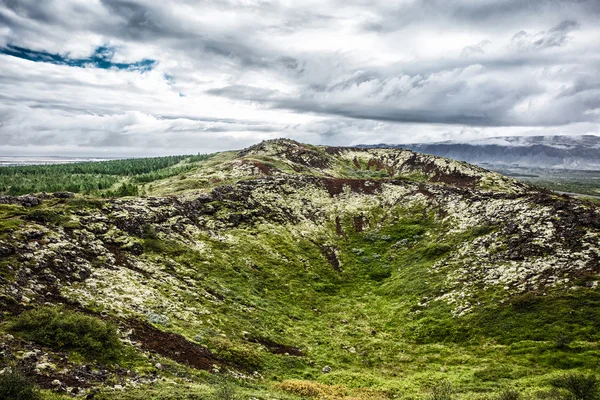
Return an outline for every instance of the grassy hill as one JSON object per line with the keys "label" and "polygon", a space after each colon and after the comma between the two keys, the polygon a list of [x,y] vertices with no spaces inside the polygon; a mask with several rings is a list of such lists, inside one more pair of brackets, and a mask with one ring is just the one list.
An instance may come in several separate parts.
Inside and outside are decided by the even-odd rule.
{"label": "grassy hill", "polygon": [[74,394],[113,399],[297,399],[304,398],[353,399],[432,398],[436,400],[500,398],[568,398],[569,388],[598,373],[600,304],[598,287],[600,214],[596,205],[542,191],[469,164],[397,149],[364,149],[309,146],[287,140],[267,141],[239,152],[224,152],[194,162],[190,168],[148,183],[128,179],[147,195],[107,199],[91,196],[55,194],[0,198],[0,306],[2,310],[0,367],[20,372],[38,385],[46,398],[66,398]]}

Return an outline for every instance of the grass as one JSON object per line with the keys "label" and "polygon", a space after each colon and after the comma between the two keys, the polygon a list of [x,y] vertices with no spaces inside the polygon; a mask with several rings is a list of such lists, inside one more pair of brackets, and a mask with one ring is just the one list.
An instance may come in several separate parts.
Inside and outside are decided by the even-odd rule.
{"label": "grass", "polygon": [[[420,310],[418,301],[421,297],[435,295],[439,289],[435,276],[427,270],[437,261],[466,242],[494,232],[494,227],[482,226],[459,233],[447,234],[448,227],[437,223],[434,216],[416,209],[394,211],[394,223],[355,232],[352,218],[342,220],[346,237],[330,235],[317,239],[298,236],[282,225],[265,223],[255,229],[242,226],[229,231],[236,244],[232,246],[207,234],[193,238],[210,248],[209,252],[199,251],[177,236],[163,238],[149,227],[143,237],[144,260],[170,266],[161,270],[173,279],[188,279],[199,284],[209,297],[193,297],[193,289],[177,292],[187,306],[210,310],[210,314],[189,320],[170,314],[170,323],[159,328],[177,332],[208,347],[221,358],[262,374],[266,380],[259,390],[303,397],[305,389],[320,398],[352,398],[427,397],[431,387],[445,380],[452,382],[457,399],[477,393],[499,397],[507,383],[528,388],[547,388],[549,377],[561,370],[597,370],[596,361],[600,353],[596,340],[598,299],[595,293],[587,291],[538,297],[534,295],[515,299],[510,303],[485,307],[479,312],[457,320],[442,303]],[[138,389],[116,397],[107,392],[106,398],[212,398],[215,389],[180,391]],[[274,354],[259,343],[248,341],[248,337],[260,337],[276,343],[302,348],[305,358]],[[338,249],[342,271],[334,270],[317,245],[324,241]],[[560,332],[569,334],[569,344],[559,349],[555,342]],[[175,289],[166,282],[160,289],[168,297]],[[325,366],[332,367],[331,373],[322,373]],[[269,388],[267,382],[285,385]],[[374,209],[371,220],[380,214]],[[88,352],[67,346],[71,351]],[[42,340],[29,335],[29,340]]]}
{"label": "grass", "polygon": [[[345,393],[357,388],[359,399],[371,396],[404,396],[407,392],[423,397],[436,381],[452,381],[457,397],[476,392],[500,395],[508,382],[532,388],[547,386],[547,378],[557,370],[580,369],[596,370],[594,361],[600,353],[595,341],[597,298],[592,292],[546,296],[543,301],[535,297],[490,307],[459,320],[452,316],[449,308],[441,304],[420,311],[418,299],[438,293],[438,282],[428,269],[437,261],[466,242],[494,232],[494,227],[482,226],[454,234],[421,209],[399,210],[394,223],[360,232],[353,232],[353,219],[342,220],[347,236],[322,238],[340,251],[342,271],[336,273],[313,241],[296,236],[280,225],[266,224],[254,229],[240,227],[229,232],[235,239],[235,247],[206,236],[197,239],[211,248],[209,254],[195,250],[172,237],[167,240],[154,237],[144,239],[145,255],[156,262],[166,256],[175,261],[169,272],[173,277],[185,277],[202,282],[202,287],[216,297],[211,303],[186,298],[186,305],[207,307],[216,318],[206,317],[201,324],[175,318],[167,329],[177,331],[191,338],[197,336],[217,354],[235,363],[259,370],[268,381],[278,382],[298,380],[311,389],[337,386]],[[302,358],[273,354],[260,345],[247,341],[244,337],[263,337],[275,342],[302,348],[307,356]],[[556,335],[570,327],[571,342],[566,348],[556,348]],[[303,396],[297,389],[289,389],[287,393]],[[328,364],[333,371],[326,374],[321,369]],[[572,304],[578,304],[577,311],[569,313]]]}
{"label": "grass", "polygon": [[10,331],[26,339],[59,351],[74,351],[86,359],[95,360],[111,363],[118,361],[124,353],[124,347],[118,337],[116,326],[108,322],[102,321],[96,318],[63,308],[44,306],[24,312],[8,325]]}

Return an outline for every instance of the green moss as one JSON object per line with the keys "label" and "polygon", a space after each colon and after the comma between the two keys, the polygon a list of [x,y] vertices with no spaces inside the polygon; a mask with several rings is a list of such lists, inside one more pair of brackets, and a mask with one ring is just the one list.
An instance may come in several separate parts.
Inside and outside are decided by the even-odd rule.
{"label": "green moss", "polygon": [[0,238],[4,235],[22,226],[24,222],[20,217],[27,213],[26,208],[21,206],[8,204],[0,204]]}
{"label": "green moss", "polygon": [[104,200],[93,198],[79,197],[75,197],[67,200],[67,206],[70,211],[90,211],[102,208],[106,202],[106,200]]}

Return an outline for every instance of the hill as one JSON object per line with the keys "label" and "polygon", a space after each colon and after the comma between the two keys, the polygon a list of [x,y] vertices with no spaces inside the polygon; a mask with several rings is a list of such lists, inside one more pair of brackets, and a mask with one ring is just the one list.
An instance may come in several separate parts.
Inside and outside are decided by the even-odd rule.
{"label": "hill", "polygon": [[404,150],[310,146],[284,139],[264,142],[238,152],[218,153],[177,174],[139,185],[147,195],[104,199],[61,192],[0,197],[0,306],[3,311],[0,362],[34,380],[48,399],[70,394],[119,399],[343,398],[356,399],[425,398],[432,391],[462,398],[490,398],[515,387],[525,397],[562,396],[563,392],[550,392],[553,381],[567,372],[598,373],[600,304],[598,288],[600,213],[596,205],[541,190],[470,164]]}
{"label": "hill", "polygon": [[541,168],[552,168],[586,170],[600,170],[600,137],[591,135],[568,136],[556,135],[554,136],[496,137],[464,142],[458,141],[448,141],[432,143],[417,143],[397,145],[365,145],[360,147],[401,147],[429,154],[461,160],[479,165],[515,166]]}

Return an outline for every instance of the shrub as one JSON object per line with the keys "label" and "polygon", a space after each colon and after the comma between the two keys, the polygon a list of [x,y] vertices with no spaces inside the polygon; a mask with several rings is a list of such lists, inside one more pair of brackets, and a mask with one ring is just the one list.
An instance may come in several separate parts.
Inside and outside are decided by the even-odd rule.
{"label": "shrub", "polygon": [[523,311],[528,310],[539,301],[539,299],[536,293],[531,291],[520,295],[515,296],[509,300],[510,305],[517,311]]}
{"label": "shrub", "polygon": [[75,351],[87,358],[106,362],[115,361],[123,351],[123,346],[118,337],[116,327],[111,323],[102,321],[96,318],[62,308],[50,307],[43,307],[24,312],[10,325],[9,329],[26,339],[59,350],[66,350]]}
{"label": "shrub", "polygon": [[39,222],[49,224],[59,224],[69,220],[69,218],[54,211],[48,210],[34,210],[24,217],[31,221]]}
{"label": "shrub", "polygon": [[340,385],[328,385],[316,382],[304,380],[284,380],[279,386],[283,391],[302,397],[302,398],[313,397],[331,399],[340,399],[345,398],[348,394],[347,389]]}
{"label": "shrub", "polygon": [[23,400],[36,400],[40,398],[38,393],[34,386],[25,376],[18,372],[10,371],[0,374],[0,399]]}
{"label": "shrub", "polygon": [[569,348],[569,346],[573,340],[572,337],[571,337],[563,332],[561,332],[555,337],[554,342],[554,346],[558,349],[564,350]]}
{"label": "shrub", "polygon": [[303,380],[286,380],[281,383],[280,388],[285,391],[291,393],[304,397],[315,397],[319,396],[323,394],[323,389],[324,385],[314,382]]}
{"label": "shrub", "polygon": [[429,397],[430,400],[454,400],[454,390],[451,382],[447,381],[443,381],[438,384],[432,387]]}
{"label": "shrub", "polygon": [[235,400],[239,399],[235,386],[230,383],[224,383],[219,386],[214,393],[215,400]]}
{"label": "shrub", "polygon": [[447,253],[452,250],[452,246],[447,244],[435,243],[429,245],[423,249],[422,253],[426,260],[433,260],[439,258]]}
{"label": "shrub", "polygon": [[371,280],[379,282],[391,277],[392,273],[390,269],[381,268],[377,268],[375,269],[369,273],[369,277]]}
{"label": "shrub", "polygon": [[594,400],[598,399],[598,381],[595,375],[587,375],[579,373],[569,373],[553,380],[551,384],[555,387],[567,390],[571,395],[574,400]]}
{"label": "shrub", "polygon": [[494,382],[500,379],[514,379],[518,377],[515,374],[510,366],[497,364],[490,364],[484,368],[474,372],[474,376],[479,379],[483,381],[490,381]]}
{"label": "shrub", "polygon": [[521,396],[520,397],[520,392],[519,392],[515,389],[507,389],[503,391],[498,395],[497,400],[519,400]]}
{"label": "shrub", "polygon": [[553,388],[550,390],[537,391],[536,396],[539,400],[564,400],[564,397],[562,393],[556,388]]}
{"label": "shrub", "polygon": [[233,364],[249,370],[255,371],[262,369],[262,360],[259,354],[252,348],[240,343],[236,343],[224,338],[213,338],[212,343],[218,355],[225,360]]}

